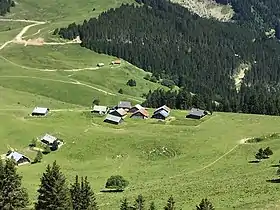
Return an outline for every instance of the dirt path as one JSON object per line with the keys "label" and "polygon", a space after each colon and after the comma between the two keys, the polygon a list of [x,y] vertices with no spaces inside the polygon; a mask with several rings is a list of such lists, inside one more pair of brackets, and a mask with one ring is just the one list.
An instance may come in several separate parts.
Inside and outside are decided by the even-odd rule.
{"label": "dirt path", "polygon": [[[15,38],[11,40],[6,42],[2,45],[0,46],[0,50],[4,49],[7,45],[11,43],[24,44],[25,46],[30,45],[34,45],[38,46],[45,45],[58,45],[73,44],[77,44],[81,43],[81,41],[78,36],[76,39],[66,42],[59,43],[61,42],[44,42],[44,39],[42,38],[30,39],[26,40],[22,39],[25,37],[23,35],[32,27],[39,25],[42,25],[47,23],[49,22],[41,21],[30,20],[16,19],[5,19],[1,18],[0,21],[9,22],[18,22],[33,23],[30,25],[26,26],[17,34]],[[32,35],[33,36],[40,33],[40,28],[37,32]]]}
{"label": "dirt path", "polygon": [[15,66],[25,69],[35,70],[40,71],[53,72],[60,71],[71,72],[75,72],[89,70],[96,70],[100,68],[98,67],[90,67],[69,69],[50,69],[44,68],[46,69],[38,68],[30,67],[21,65],[13,62],[6,58],[2,56],[0,56],[0,58],[1,58],[6,61]]}
{"label": "dirt path", "polygon": [[101,89],[84,83],[82,83],[76,80],[72,81],[59,80],[46,78],[37,77],[27,76],[0,76],[0,78],[27,78],[32,79],[43,80],[57,82],[69,84],[71,84],[83,86],[90,88],[103,93],[107,95],[110,95],[114,96],[118,95]]}

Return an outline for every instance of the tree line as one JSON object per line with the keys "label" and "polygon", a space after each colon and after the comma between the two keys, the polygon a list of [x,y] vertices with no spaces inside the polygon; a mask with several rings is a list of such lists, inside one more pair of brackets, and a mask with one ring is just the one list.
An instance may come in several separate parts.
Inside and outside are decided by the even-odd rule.
{"label": "tree line", "polygon": [[[129,5],[125,4],[118,8],[103,12],[99,17],[86,20],[81,24],[72,23],[67,27],[54,30],[62,37],[70,40],[79,35],[82,41],[81,46],[98,52],[120,57],[141,68],[152,73],[152,78],[169,86],[175,85],[194,94],[205,101],[205,105],[215,103],[214,110],[262,114],[279,115],[280,111],[280,93],[279,89],[280,75],[280,62],[278,62],[280,53],[280,45],[276,39],[269,38],[259,31],[249,27],[245,24],[225,23],[201,18],[179,5],[163,0],[135,0],[143,6],[136,4]],[[249,69],[238,91],[235,84],[235,78],[240,72],[240,65],[248,62]]]}
{"label": "tree line", "polygon": [[12,0],[0,0],[0,16],[4,16],[5,14],[10,12],[11,7],[14,7],[15,6],[15,2]]}
{"label": "tree line", "polygon": [[[48,165],[40,180],[40,185],[38,191],[37,201],[35,203],[35,210],[51,210],[55,209],[60,210],[97,210],[99,209],[94,192],[91,188],[90,184],[86,177],[80,177],[76,176],[75,181],[68,187],[66,178],[60,169],[60,167],[55,161],[52,165]],[[22,177],[17,173],[16,162],[12,159],[8,159],[4,161],[0,158],[0,209],[6,210],[19,209],[23,209],[27,207],[31,207],[26,189],[22,187]],[[127,198],[123,199],[118,207],[121,210],[151,210],[162,209],[156,207],[156,204],[152,201],[147,209],[145,205],[145,200],[142,195],[138,195],[133,204],[130,204]],[[199,205],[195,206],[197,210],[215,210],[213,205],[208,199],[202,199]],[[119,176],[112,176],[107,181],[106,186],[113,186],[118,185]],[[164,210],[175,210],[175,202],[172,196],[168,200]],[[121,185],[127,185],[127,181],[122,180]]]}

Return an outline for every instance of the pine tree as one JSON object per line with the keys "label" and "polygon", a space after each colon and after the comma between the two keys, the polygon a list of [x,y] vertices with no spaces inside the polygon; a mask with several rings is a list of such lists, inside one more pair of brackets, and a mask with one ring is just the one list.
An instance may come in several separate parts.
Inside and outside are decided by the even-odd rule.
{"label": "pine tree", "polygon": [[141,194],[139,195],[138,196],[135,201],[135,206],[134,204],[135,208],[135,209],[139,210],[143,210],[144,208],[144,203],[145,201],[142,195]]}
{"label": "pine tree", "polygon": [[71,209],[71,202],[69,194],[69,190],[66,183],[66,179],[65,177],[60,170],[60,168],[55,161],[52,166],[48,165],[46,170],[41,178],[41,182],[40,187],[38,190],[39,195],[37,203],[35,205],[35,209],[38,210],[54,210],[52,209],[61,210],[66,210]]}
{"label": "pine tree", "polygon": [[22,177],[17,174],[16,169],[16,164],[13,159],[10,159],[6,160],[5,165],[1,159],[0,160],[0,209],[6,210],[15,209],[25,208],[28,204],[28,195],[26,189],[22,188],[21,185],[21,181]]}
{"label": "pine tree", "polygon": [[167,205],[164,207],[164,210],[175,210],[175,202],[172,196],[168,199]]}
{"label": "pine tree", "polygon": [[75,182],[71,187],[70,191],[72,200],[73,209],[76,210],[97,210],[98,208],[94,194],[92,190],[88,181],[87,182],[87,177],[81,179],[81,183],[79,183],[79,179],[77,175],[76,178]]}
{"label": "pine tree", "polygon": [[149,210],[156,210],[156,207],[154,202],[151,202],[150,205]]}
{"label": "pine tree", "polygon": [[196,209],[199,210],[214,210],[215,209],[212,204],[211,202],[206,199],[202,199],[202,200],[198,206],[196,206]]}
{"label": "pine tree", "polygon": [[41,151],[38,151],[36,157],[35,157],[33,162],[35,163],[40,162],[41,162],[41,161],[43,157],[43,155]]}

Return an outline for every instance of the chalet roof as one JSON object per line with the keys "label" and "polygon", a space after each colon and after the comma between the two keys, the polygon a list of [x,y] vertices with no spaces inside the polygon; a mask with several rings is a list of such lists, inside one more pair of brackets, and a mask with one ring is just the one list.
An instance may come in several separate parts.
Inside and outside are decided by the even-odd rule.
{"label": "chalet roof", "polygon": [[104,122],[106,120],[119,123],[122,119],[121,117],[116,116],[109,114],[108,114],[105,119]]}
{"label": "chalet roof", "polygon": [[158,114],[159,114],[165,117],[165,118],[169,116],[169,112],[167,112],[167,111],[163,109],[163,110],[153,113],[155,114],[153,115]]}
{"label": "chalet roof", "polygon": [[104,112],[108,111],[107,110],[107,106],[103,106],[95,105],[94,104],[93,111]]}
{"label": "chalet roof", "polygon": [[41,141],[44,140],[50,143],[51,144],[53,144],[55,140],[56,142],[57,138],[48,134],[45,134],[41,139]]}
{"label": "chalet roof", "polygon": [[155,110],[154,113],[158,112],[160,110],[164,110],[169,113],[170,112],[170,108],[165,105],[164,105],[160,107]]}
{"label": "chalet roof", "polygon": [[17,163],[22,157],[26,157],[25,156],[19,153],[14,151],[15,152],[12,152],[6,157],[10,159],[13,158]]}
{"label": "chalet roof", "polygon": [[143,116],[148,117],[149,115],[148,111],[146,111],[143,107],[142,109],[138,109],[140,110],[134,112],[131,116],[132,116],[138,113],[141,113]]}
{"label": "chalet roof", "polygon": [[145,108],[140,105],[140,104],[137,104],[131,108],[135,108],[139,110],[142,109],[143,109]]}
{"label": "chalet roof", "polygon": [[131,106],[131,102],[127,101],[120,101],[118,105],[118,108],[129,108],[130,110]]}
{"label": "chalet roof", "polygon": [[32,112],[32,113],[43,114],[47,114],[47,113],[49,109],[44,107],[35,107]]}
{"label": "chalet roof", "polygon": [[109,113],[115,112],[115,111],[121,115],[122,116],[126,115],[128,113],[122,108],[118,108],[120,109],[110,111]]}
{"label": "chalet roof", "polygon": [[203,110],[196,108],[192,108],[189,114],[195,116],[199,116],[200,117],[205,115],[205,110]]}

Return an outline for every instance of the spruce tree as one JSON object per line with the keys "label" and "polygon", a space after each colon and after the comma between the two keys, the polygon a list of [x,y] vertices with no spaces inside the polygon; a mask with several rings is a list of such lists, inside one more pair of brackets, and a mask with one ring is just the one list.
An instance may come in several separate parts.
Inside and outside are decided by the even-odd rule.
{"label": "spruce tree", "polygon": [[70,191],[72,200],[73,209],[76,210],[97,210],[98,208],[94,194],[94,193],[91,188],[89,182],[87,181],[87,177],[81,179],[81,183],[79,183],[79,179],[77,175],[76,178],[75,182],[71,187]]}
{"label": "spruce tree", "polygon": [[202,199],[202,200],[198,206],[196,206],[196,209],[199,210],[214,210],[215,209],[212,204],[211,202],[206,199]]}
{"label": "spruce tree", "polygon": [[145,201],[142,195],[141,194],[139,195],[138,196],[135,201],[135,206],[134,204],[135,208],[135,209],[139,210],[143,210],[144,208],[144,203]]}
{"label": "spruce tree", "polygon": [[170,197],[169,198],[167,204],[164,208],[164,210],[175,210],[175,202],[172,196]]}
{"label": "spruce tree", "polygon": [[52,209],[61,210],[67,210],[71,209],[72,206],[70,201],[69,190],[66,183],[66,179],[65,177],[60,170],[60,168],[55,161],[52,166],[48,165],[46,170],[41,178],[41,182],[40,187],[38,190],[39,195],[37,203],[35,205],[35,209],[38,210],[54,210]]}
{"label": "spruce tree", "polygon": [[26,189],[22,188],[21,185],[21,181],[22,177],[21,176],[17,174],[15,160],[11,159],[6,160],[5,165],[1,159],[0,160],[0,209],[3,210],[8,210],[25,208],[28,204],[28,195]]}

